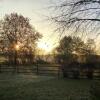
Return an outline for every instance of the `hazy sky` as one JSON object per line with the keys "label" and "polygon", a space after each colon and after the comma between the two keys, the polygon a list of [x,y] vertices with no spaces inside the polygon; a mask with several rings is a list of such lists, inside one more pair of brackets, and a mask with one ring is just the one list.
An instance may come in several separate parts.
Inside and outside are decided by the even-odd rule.
{"label": "hazy sky", "polygon": [[56,41],[56,34],[53,34],[53,26],[52,26],[48,23],[46,21],[44,16],[48,15],[51,13],[49,12],[47,7],[49,7],[52,3],[53,0],[0,0],[0,16],[2,19],[5,14],[9,14],[13,12],[17,12],[18,14],[22,14],[24,16],[29,18],[30,19],[30,23],[41,33],[42,33],[44,37],[43,38],[41,41],[45,43],[46,41],[46,44],[50,46],[54,44],[54,41]]}
{"label": "hazy sky", "polygon": [[50,12],[47,7],[49,7],[54,2],[58,3],[63,0],[0,0],[0,18],[3,18],[5,14],[9,14],[13,12],[17,12],[18,14],[22,14],[24,16],[29,18],[30,20],[30,22],[36,29],[37,30],[41,33],[42,33],[44,37],[43,38],[40,43],[41,43],[40,47],[42,46],[42,42],[44,45],[45,43],[47,47],[45,47],[49,49],[48,46],[51,47],[53,47],[58,38],[57,39],[58,34],[57,33],[53,33],[54,28],[53,24],[48,23],[45,19],[45,16],[47,16],[53,13],[54,12]]}

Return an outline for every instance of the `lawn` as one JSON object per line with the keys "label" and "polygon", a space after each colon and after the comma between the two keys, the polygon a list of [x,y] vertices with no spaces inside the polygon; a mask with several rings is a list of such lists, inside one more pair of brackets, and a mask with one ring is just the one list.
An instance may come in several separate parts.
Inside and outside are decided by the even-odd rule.
{"label": "lawn", "polygon": [[63,78],[58,79],[54,77],[46,76],[27,75],[17,74],[19,75],[13,74],[0,74],[0,100],[90,100],[85,98],[89,98],[89,93],[90,87],[93,81],[91,80],[81,79],[83,80],[67,79],[61,79]]}

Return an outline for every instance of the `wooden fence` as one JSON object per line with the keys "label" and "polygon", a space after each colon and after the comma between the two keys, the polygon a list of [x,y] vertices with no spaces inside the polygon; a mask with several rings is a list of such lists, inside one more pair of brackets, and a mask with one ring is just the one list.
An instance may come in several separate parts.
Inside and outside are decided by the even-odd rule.
{"label": "wooden fence", "polygon": [[[53,75],[58,77],[62,77],[63,75],[63,70],[61,69],[61,65],[57,64],[34,64],[36,65],[24,66],[20,66],[22,65],[18,66],[19,65],[16,66],[1,65],[0,66],[0,73],[2,73],[7,72],[5,73],[10,72],[23,73],[27,74],[31,74],[34,73],[32,74],[43,75]],[[100,79],[100,69],[95,69],[93,72],[93,77],[96,79]],[[79,78],[88,78],[86,76],[87,72],[85,70],[81,70],[81,72],[79,69]],[[64,73],[66,73],[70,76],[67,77],[72,78],[73,78],[73,74],[74,76],[76,75],[72,73],[76,72],[72,70],[68,70]]]}
{"label": "wooden fence", "polygon": [[40,75],[38,74],[47,75],[54,75],[59,76],[60,72],[61,72],[60,69],[60,65],[56,64],[34,64],[36,65],[25,66],[27,65],[23,66],[20,65],[19,67],[18,65],[16,66],[1,65],[0,66],[0,73],[2,73],[7,72],[5,73],[10,72],[24,73],[30,74],[33,73]]}

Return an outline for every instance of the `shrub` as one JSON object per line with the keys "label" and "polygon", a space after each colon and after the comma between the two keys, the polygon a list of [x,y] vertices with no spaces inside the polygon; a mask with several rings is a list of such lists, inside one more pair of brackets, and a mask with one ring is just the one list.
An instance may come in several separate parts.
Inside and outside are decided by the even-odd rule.
{"label": "shrub", "polygon": [[66,78],[68,77],[68,70],[67,72],[68,65],[64,63],[63,65],[62,63],[62,69],[63,77]]}
{"label": "shrub", "polygon": [[91,69],[87,71],[86,75],[88,79],[93,79],[93,71]]}
{"label": "shrub", "polygon": [[73,70],[72,73],[73,73],[73,77],[74,79],[78,79],[80,74],[78,70]]}

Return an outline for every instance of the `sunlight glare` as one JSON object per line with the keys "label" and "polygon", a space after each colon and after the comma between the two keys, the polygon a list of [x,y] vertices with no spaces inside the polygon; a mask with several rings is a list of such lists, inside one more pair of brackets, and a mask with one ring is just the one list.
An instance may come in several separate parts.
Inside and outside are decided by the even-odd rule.
{"label": "sunlight glare", "polygon": [[45,51],[45,53],[50,53],[52,51],[53,47],[50,43],[42,42],[42,41],[37,43],[39,44],[37,45],[38,47],[39,48]]}

